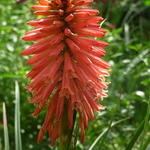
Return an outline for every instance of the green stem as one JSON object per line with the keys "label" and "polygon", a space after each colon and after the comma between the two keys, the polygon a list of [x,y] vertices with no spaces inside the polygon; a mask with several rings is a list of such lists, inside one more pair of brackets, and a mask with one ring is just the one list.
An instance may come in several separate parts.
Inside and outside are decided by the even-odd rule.
{"label": "green stem", "polygon": [[[61,122],[61,130],[60,141],[60,145],[59,150],[71,150],[72,148],[71,149],[72,145],[72,140],[74,125],[72,129],[69,129],[68,124],[68,107],[66,103],[65,103],[64,107],[64,111],[63,116]],[[74,111],[74,121],[75,123],[76,114]]]}

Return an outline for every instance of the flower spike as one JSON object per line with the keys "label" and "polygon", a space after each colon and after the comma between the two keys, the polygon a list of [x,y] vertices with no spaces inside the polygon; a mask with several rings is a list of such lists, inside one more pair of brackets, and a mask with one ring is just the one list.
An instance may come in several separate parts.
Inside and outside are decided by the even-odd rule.
{"label": "flower spike", "polygon": [[107,95],[105,90],[108,84],[105,80],[105,76],[109,76],[108,70],[110,66],[107,62],[101,59],[105,54],[104,48],[109,45],[106,42],[89,37],[105,37],[106,31],[100,27],[98,23],[102,21],[103,17],[97,16],[100,12],[88,6],[93,0],[37,0],[38,4],[32,7],[35,11],[35,15],[42,15],[46,17],[30,21],[27,23],[35,28],[31,31],[27,32],[22,39],[26,41],[36,41],[33,45],[24,50],[21,54],[24,55],[34,55],[27,61],[27,65],[32,65],[32,70],[26,76],[31,79],[31,83],[26,87],[33,95],[30,101],[36,104],[36,109],[32,116],[37,116],[46,105],[47,107],[47,113],[43,124],[40,130],[38,138],[38,142],[42,141],[45,131],[47,130],[49,134],[51,145],[54,145],[55,141],[59,139],[61,132],[61,122],[64,110],[64,105],[67,105],[68,127],[73,129],[74,123],[74,112],[79,113],[79,122],[81,134],[81,141],[84,142],[85,130],[88,125],[88,121],[94,119],[94,113],[105,108],[97,102],[97,99],[101,99]]}

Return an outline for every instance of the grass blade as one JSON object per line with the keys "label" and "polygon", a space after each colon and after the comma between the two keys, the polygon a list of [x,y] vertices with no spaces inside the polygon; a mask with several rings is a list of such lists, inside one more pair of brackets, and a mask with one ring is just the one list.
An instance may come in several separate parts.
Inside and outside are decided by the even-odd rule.
{"label": "grass blade", "polygon": [[10,145],[9,147],[9,141],[8,128],[7,121],[6,108],[5,103],[3,103],[3,118],[4,132],[4,136],[5,146],[5,150],[9,150],[10,148],[9,149]]}
{"label": "grass blade", "polygon": [[145,150],[145,136],[149,129],[149,123],[150,109],[150,101],[149,99],[148,104],[147,111],[145,119],[143,133],[141,139],[142,140],[141,143],[140,150]]}
{"label": "grass blade", "polygon": [[131,140],[125,150],[131,150],[139,137],[143,132],[143,136],[141,137],[142,141],[141,143],[140,150],[146,150],[144,149],[145,145],[145,138],[144,138],[146,133],[148,130],[148,126],[149,122],[148,124],[150,113],[150,104],[148,104],[147,111],[147,113],[145,117],[137,130],[133,136]]}
{"label": "grass blade", "polygon": [[110,126],[108,128],[104,129],[104,130],[95,140],[89,149],[89,150],[93,150],[93,149],[100,139],[101,139],[106,136],[106,135],[111,129],[111,128],[124,121],[130,119],[129,117],[127,118],[125,118],[110,124]]}
{"label": "grass blade", "polygon": [[22,150],[22,144],[21,135],[20,120],[20,96],[19,85],[17,81],[15,83],[15,140],[16,150]]}
{"label": "grass blade", "polygon": [[[124,73],[124,75],[128,75],[133,69],[134,67],[142,61],[143,61],[143,58],[149,53],[150,49],[144,49],[146,50],[142,50],[142,52],[136,57],[131,61]],[[123,75],[123,77],[124,77],[124,76]]]}
{"label": "grass blade", "polygon": [[136,131],[128,145],[125,150],[131,150],[136,142],[138,138],[141,134],[144,128],[144,125],[145,121],[142,121],[142,122]]}
{"label": "grass blade", "polygon": [[143,145],[142,149],[143,147],[143,150],[146,150],[150,143],[150,135]]}

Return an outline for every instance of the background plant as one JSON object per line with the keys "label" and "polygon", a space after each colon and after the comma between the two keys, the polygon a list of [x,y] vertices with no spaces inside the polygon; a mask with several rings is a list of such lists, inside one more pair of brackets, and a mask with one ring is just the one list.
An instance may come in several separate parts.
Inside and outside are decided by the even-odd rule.
{"label": "background plant", "polygon": [[[118,0],[113,3],[108,0],[107,3],[102,3],[98,0],[93,5],[98,8],[106,20],[103,24],[108,31],[107,35],[104,40],[108,41],[110,45],[107,49],[107,56],[104,58],[109,61],[111,65],[111,76],[109,79],[111,83],[109,89],[109,96],[103,101],[103,105],[107,106],[107,110],[101,112],[96,115],[95,121],[90,123],[88,128],[84,145],[81,145],[78,140],[77,150],[88,150],[97,138],[104,132],[103,136],[98,141],[94,146],[93,150],[121,150],[126,149],[141,150],[150,148],[149,143],[150,139],[149,126],[149,111],[150,71],[150,45],[149,41],[150,37],[150,28],[149,24],[150,14],[150,0],[124,0],[120,1]],[[4,149],[3,127],[2,116],[2,102],[6,103],[8,125],[10,146],[10,150],[15,148],[14,135],[15,91],[15,81],[17,80],[20,86],[21,120],[21,131],[23,150],[28,149],[38,150],[55,149],[48,146],[49,141],[44,140],[39,146],[36,142],[37,133],[43,120],[43,113],[38,120],[32,118],[33,105],[26,101],[31,96],[25,92],[25,88],[24,88],[28,81],[24,79],[24,75],[28,72],[29,68],[25,64],[26,58],[24,58],[18,54],[30,43],[19,40],[22,35],[30,28],[24,23],[34,18],[30,11],[33,1],[29,0],[24,3],[16,4],[15,0],[1,0],[0,5],[0,42],[0,91],[0,140],[2,147],[0,146],[2,150]],[[123,119],[126,119],[112,127],[113,123]]]}

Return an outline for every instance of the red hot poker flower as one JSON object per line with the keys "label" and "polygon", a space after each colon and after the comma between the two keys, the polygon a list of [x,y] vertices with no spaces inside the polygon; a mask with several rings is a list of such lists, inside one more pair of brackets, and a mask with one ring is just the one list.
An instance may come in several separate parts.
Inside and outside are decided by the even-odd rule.
{"label": "red hot poker flower", "polygon": [[68,122],[68,127],[73,129],[74,123],[73,118],[74,112],[79,113],[79,121],[81,133],[81,141],[84,142],[85,130],[88,125],[88,121],[94,119],[94,113],[105,107],[96,102],[98,98],[102,99],[106,95],[105,88],[107,88],[107,84],[105,81],[105,76],[109,75],[108,72],[109,64],[103,60],[99,58],[105,55],[104,47],[108,45],[106,42],[89,37],[103,37],[106,32],[104,29],[100,28],[98,23],[102,21],[103,17],[97,16],[100,12],[88,6],[93,0],[53,0],[49,1],[45,0],[38,0],[38,5],[33,6],[36,15],[41,15],[47,17],[34,20],[28,22],[28,24],[34,26],[33,30],[26,33],[22,40],[31,41],[36,41],[33,45],[26,49],[20,54],[25,55],[33,55],[27,62],[28,65],[32,65],[32,70],[26,76],[33,81],[26,87],[31,93],[32,91],[33,97],[29,100],[35,104],[37,108],[33,114],[36,118],[45,105],[47,108],[47,113],[38,137],[38,142],[42,141],[46,129],[49,133],[49,136],[51,140],[51,145],[53,145],[60,135],[60,131],[61,121],[64,110],[64,105],[67,104]]}

